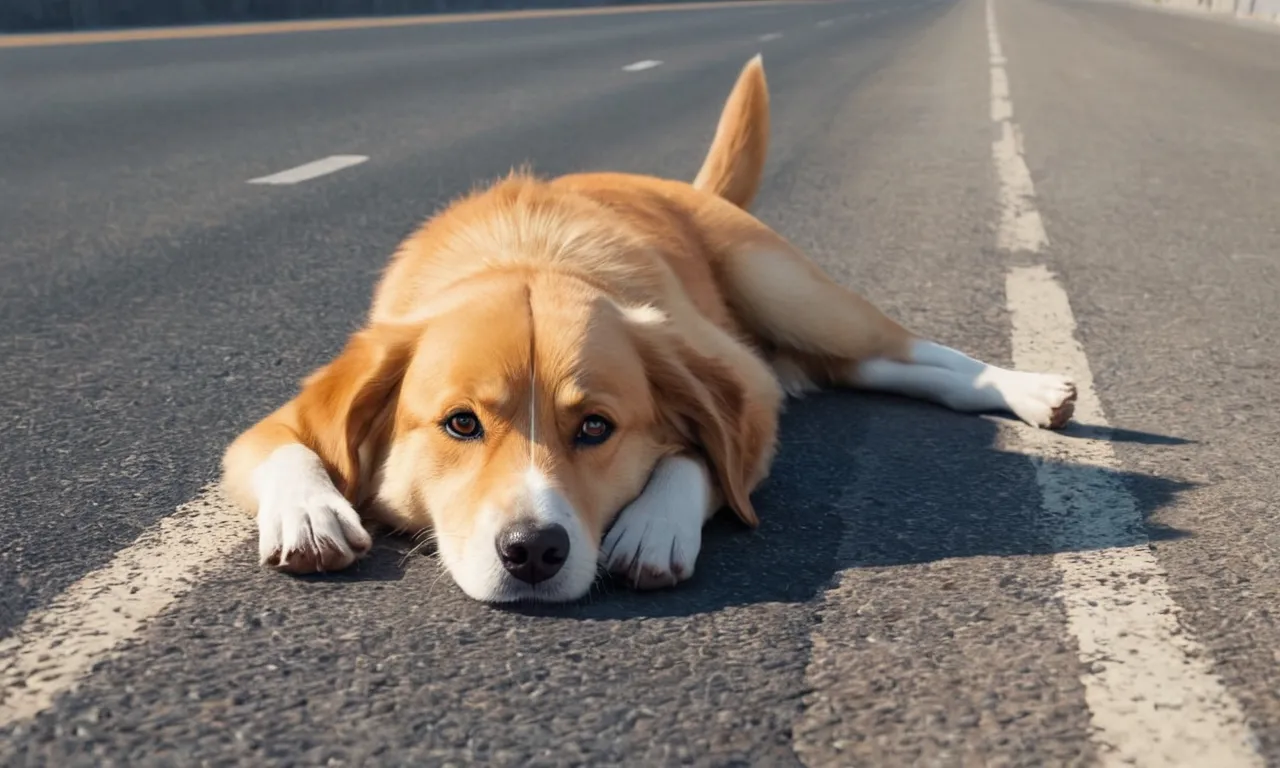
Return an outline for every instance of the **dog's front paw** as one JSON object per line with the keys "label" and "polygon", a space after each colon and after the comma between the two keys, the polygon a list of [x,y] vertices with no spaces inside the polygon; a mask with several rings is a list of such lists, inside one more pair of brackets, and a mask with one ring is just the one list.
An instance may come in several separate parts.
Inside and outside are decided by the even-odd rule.
{"label": "dog's front paw", "polygon": [[671,507],[653,508],[642,498],[623,510],[601,546],[601,562],[611,574],[622,577],[634,588],[646,590],[672,586],[692,576],[701,545],[702,511],[695,508],[681,511]]}
{"label": "dog's front paw", "polygon": [[371,538],[362,525],[358,515],[342,496],[335,492],[331,495],[315,495],[304,498],[282,499],[273,504],[260,507],[258,516],[260,563],[286,572],[300,574],[342,570],[367,553],[371,547]]}
{"label": "dog's front paw", "polygon": [[345,569],[370,550],[372,542],[357,513],[333,485],[318,457],[303,446],[294,444],[279,448],[255,472],[254,482],[258,495],[258,514],[260,562],[286,572],[302,574]]}

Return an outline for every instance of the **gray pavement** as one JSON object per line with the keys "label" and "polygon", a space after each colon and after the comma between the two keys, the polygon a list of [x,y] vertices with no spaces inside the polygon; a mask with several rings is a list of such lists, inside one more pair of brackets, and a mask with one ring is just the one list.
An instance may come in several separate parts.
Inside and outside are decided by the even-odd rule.
{"label": "gray pavement", "polygon": [[[396,242],[449,197],[528,159],[543,173],[609,167],[688,178],[696,171],[727,89],[745,59],[763,50],[773,98],[774,141],[757,213],[908,325],[994,363],[1011,363],[1005,272],[1026,257],[995,250],[998,211],[984,6],[980,0],[871,0],[722,10],[0,51],[0,322],[0,488],[0,638],[213,480],[225,442],[280,401],[361,322],[376,275]],[[676,590],[639,594],[605,585],[582,605],[500,610],[469,602],[428,556],[404,557],[411,542],[383,539],[368,562],[346,574],[298,580],[258,569],[250,543],[41,715],[0,730],[0,762],[13,765],[889,765],[1090,765],[1101,757],[1045,531],[1034,465],[1004,448],[1001,419],[967,417],[896,398],[832,393],[791,406],[776,471],[758,495],[759,531],[713,522],[695,578]],[[1186,625],[1250,723],[1262,764],[1280,765],[1280,522],[1280,418],[1275,407],[1280,325],[1280,35],[1118,5],[1060,0],[996,0],[1013,99],[1050,244],[1045,259],[1069,292],[1123,469]],[[296,186],[260,187],[245,181],[329,155],[355,153],[370,161]],[[626,73],[622,65],[648,58],[662,66]]]}

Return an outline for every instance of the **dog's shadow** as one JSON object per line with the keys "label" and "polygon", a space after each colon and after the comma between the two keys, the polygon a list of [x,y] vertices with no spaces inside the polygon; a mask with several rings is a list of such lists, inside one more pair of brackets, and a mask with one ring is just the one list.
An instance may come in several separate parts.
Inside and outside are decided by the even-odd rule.
{"label": "dog's shadow", "polygon": [[[924,563],[953,558],[1047,554],[1076,548],[1121,546],[1182,536],[1181,532],[1151,525],[1146,519],[1191,484],[1089,465],[1061,465],[1055,469],[1069,474],[1074,486],[1090,488],[1119,483],[1134,499],[1145,526],[1084,545],[1063,544],[1062,525],[1045,515],[1035,467],[1026,455],[998,448],[998,422],[900,398],[862,393],[828,392],[791,403],[783,419],[782,446],[770,477],[753,496],[762,524],[750,531],[723,511],[705,530],[703,551],[692,579],[673,589],[637,593],[617,584],[605,584],[583,602],[570,606],[524,606],[508,609],[530,614],[599,619],[688,616],[746,604],[810,601],[831,586],[840,571],[850,568]],[[1063,433],[1070,438],[1176,445],[1188,442],[1177,438],[1072,424]]]}
{"label": "dog's shadow", "polygon": [[[1180,532],[1151,525],[1086,545],[1062,544],[1061,524],[1045,516],[1035,467],[1025,455],[1000,448],[996,417],[977,417],[898,397],[866,393],[826,392],[790,403],[783,418],[781,446],[770,477],[753,496],[762,524],[751,531],[723,511],[705,528],[703,547],[693,578],[674,588],[639,593],[611,580],[600,581],[587,598],[573,604],[508,606],[497,609],[528,615],[599,620],[689,616],[747,604],[809,601],[824,592],[843,569],[924,563],[953,558],[1047,554],[1083,547],[1120,546],[1181,536]],[[1076,486],[1093,488],[1120,483],[1134,499],[1143,521],[1191,484],[1141,474],[1115,471],[1092,465],[1059,465]],[[374,552],[353,571],[328,577],[340,580],[396,580],[407,563],[430,552],[414,553],[416,543],[402,537],[379,537]],[[1092,439],[1174,447],[1188,441],[1172,437],[1074,424],[1062,432],[1070,439]]]}

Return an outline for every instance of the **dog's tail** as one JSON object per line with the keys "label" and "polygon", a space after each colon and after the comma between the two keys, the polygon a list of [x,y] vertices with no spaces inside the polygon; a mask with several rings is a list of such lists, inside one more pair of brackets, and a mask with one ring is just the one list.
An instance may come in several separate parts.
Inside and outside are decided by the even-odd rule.
{"label": "dog's tail", "polygon": [[757,54],[743,68],[724,106],[710,149],[693,183],[694,187],[711,192],[744,209],[749,208],[759,188],[768,149],[770,120],[768,88],[761,55]]}

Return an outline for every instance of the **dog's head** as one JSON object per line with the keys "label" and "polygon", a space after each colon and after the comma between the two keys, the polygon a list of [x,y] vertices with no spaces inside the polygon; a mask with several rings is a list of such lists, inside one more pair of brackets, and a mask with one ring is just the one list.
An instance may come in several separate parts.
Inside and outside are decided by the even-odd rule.
{"label": "dog's head", "polygon": [[[349,498],[373,471],[379,474],[377,503],[405,521],[430,522],[443,565],[466,594],[483,601],[566,601],[582,597],[596,580],[600,540],[619,510],[640,493],[659,459],[679,450],[699,450],[707,457],[726,500],[743,516],[752,516],[737,429],[743,400],[742,385],[731,369],[697,352],[665,315],[649,307],[627,305],[572,272],[545,268],[546,259],[528,260],[508,255],[450,285],[413,323],[373,324],[353,336],[341,356],[314,377],[298,404],[302,421]],[[385,463],[374,469],[362,445],[388,445]],[[630,247],[616,240],[606,247]]]}

